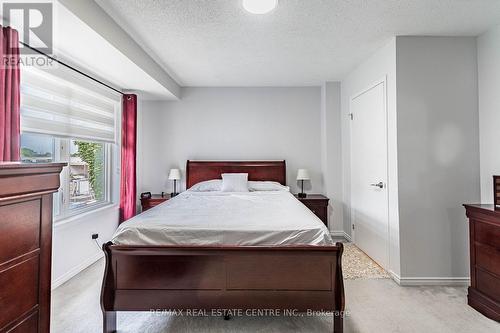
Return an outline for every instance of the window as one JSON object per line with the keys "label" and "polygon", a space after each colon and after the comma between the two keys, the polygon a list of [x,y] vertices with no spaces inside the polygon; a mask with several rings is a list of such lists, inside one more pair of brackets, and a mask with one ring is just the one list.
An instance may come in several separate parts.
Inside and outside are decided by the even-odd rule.
{"label": "window", "polygon": [[76,82],[57,73],[51,73],[31,68],[23,68],[21,88],[21,160],[26,163],[66,162],[68,165],[61,174],[61,187],[54,197],[54,213],[56,220],[81,213],[112,202],[114,177],[112,170],[117,170],[118,152],[116,142],[118,133],[116,121],[120,106],[119,97],[100,87],[95,86],[79,78]]}
{"label": "window", "polygon": [[47,163],[54,162],[55,149],[54,142],[54,138],[49,136],[41,135],[34,135],[22,134],[21,139],[21,158],[22,162],[29,163]]}
{"label": "window", "polygon": [[110,144],[99,142],[84,141],[79,139],[69,139],[24,132],[21,135],[21,158],[24,163],[68,162],[68,165],[61,174],[61,187],[55,197],[55,216],[60,218],[74,215],[87,209],[110,203],[109,157],[112,148]]}
{"label": "window", "polygon": [[105,144],[101,143],[76,140],[70,140],[70,160],[69,164],[70,172],[69,178],[70,182],[69,190],[70,208],[77,208],[104,201],[106,200],[107,188],[105,183],[106,181]]}

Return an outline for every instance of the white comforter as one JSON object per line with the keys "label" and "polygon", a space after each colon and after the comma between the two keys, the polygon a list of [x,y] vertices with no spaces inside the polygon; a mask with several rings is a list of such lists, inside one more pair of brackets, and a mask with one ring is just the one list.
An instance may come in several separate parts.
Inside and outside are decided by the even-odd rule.
{"label": "white comforter", "polygon": [[115,233],[112,242],[119,245],[229,245],[254,246],[309,245],[334,245],[328,230],[316,216],[290,193],[285,191],[266,191],[242,193],[212,192],[195,192],[187,190],[174,198],[143,213],[121,224]]}

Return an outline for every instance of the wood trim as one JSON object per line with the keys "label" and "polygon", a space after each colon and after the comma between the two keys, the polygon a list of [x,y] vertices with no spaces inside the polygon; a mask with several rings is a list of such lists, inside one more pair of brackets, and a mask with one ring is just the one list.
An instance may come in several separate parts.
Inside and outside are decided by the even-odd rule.
{"label": "wood trim", "polygon": [[[39,301],[40,313],[50,314],[51,304],[51,283],[52,241],[52,226],[53,222],[52,217],[53,194],[46,194],[42,196],[42,203],[41,207],[48,207],[48,209],[41,209],[41,222],[40,237],[42,240],[40,247],[41,250],[40,261]],[[39,323],[39,332],[50,332],[50,315],[48,316],[41,316]]]}
{"label": "wood trim", "polygon": [[469,305],[489,318],[496,321],[500,321],[500,303],[492,299],[488,296],[479,291],[475,288],[469,286],[468,291],[467,299]]}
{"label": "wood trim", "polygon": [[222,173],[248,173],[250,181],[276,181],[283,185],[286,185],[286,164],[284,160],[278,161],[196,161],[188,160],[186,168],[186,187],[189,188],[200,182],[213,179],[220,179]]}
{"label": "wood trim", "polygon": [[55,173],[59,173],[61,169],[67,165],[67,163],[33,163],[11,162],[0,162],[0,174],[1,176],[17,174],[42,173],[49,173],[53,172]]}
{"label": "wood trim", "polygon": [[500,176],[496,175],[494,176],[493,177],[493,192],[494,204],[496,208],[500,209]]}

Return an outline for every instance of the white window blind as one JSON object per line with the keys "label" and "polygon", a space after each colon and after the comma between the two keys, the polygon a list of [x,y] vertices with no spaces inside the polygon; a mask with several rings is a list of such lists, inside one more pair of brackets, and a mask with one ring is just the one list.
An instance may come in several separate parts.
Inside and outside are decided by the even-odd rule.
{"label": "white window blind", "polygon": [[119,96],[109,92],[107,88],[90,83],[88,79],[82,77],[76,78],[64,72],[64,78],[58,73],[54,71],[50,73],[45,70],[24,67],[21,77],[21,130],[28,132],[54,135],[62,137],[78,138],[96,141],[111,142],[116,142],[117,117],[120,104]]}

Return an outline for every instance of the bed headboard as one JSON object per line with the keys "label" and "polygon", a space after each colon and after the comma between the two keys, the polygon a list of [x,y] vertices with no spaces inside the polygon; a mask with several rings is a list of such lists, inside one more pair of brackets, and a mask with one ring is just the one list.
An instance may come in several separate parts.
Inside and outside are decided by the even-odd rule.
{"label": "bed headboard", "polygon": [[188,188],[200,182],[213,179],[220,179],[222,173],[249,173],[249,180],[258,181],[275,181],[281,183],[282,185],[286,185],[286,165],[284,160],[278,161],[194,161],[188,160],[186,168],[186,184]]}

